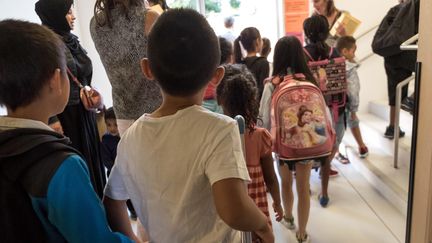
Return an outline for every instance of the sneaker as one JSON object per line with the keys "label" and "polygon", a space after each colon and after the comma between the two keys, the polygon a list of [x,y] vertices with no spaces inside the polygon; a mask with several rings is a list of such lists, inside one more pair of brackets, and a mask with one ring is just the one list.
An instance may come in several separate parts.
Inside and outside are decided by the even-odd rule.
{"label": "sneaker", "polygon": [[403,99],[401,103],[401,109],[410,113],[413,114],[414,104],[414,98],[410,97],[407,97]]}
{"label": "sneaker", "polygon": [[360,158],[366,158],[368,155],[369,154],[368,149],[365,145],[364,147],[360,147],[359,150],[359,154]]}
{"label": "sneaker", "polygon": [[330,168],[330,172],[329,176],[331,177],[335,177],[339,175],[338,171],[333,169],[334,168]]}
{"label": "sneaker", "polygon": [[344,164],[349,164],[350,162],[348,158],[342,154],[340,153],[339,152],[335,158],[341,163]]}
{"label": "sneaker", "polygon": [[282,225],[291,230],[294,230],[296,228],[294,220],[294,217],[289,218],[285,216],[284,216],[282,220],[280,222]]}
{"label": "sneaker", "polygon": [[[339,172],[338,171],[333,169],[334,168],[330,168],[329,178],[330,177],[335,177],[339,175]],[[319,175],[320,180],[322,177],[322,170],[320,170]]]}
{"label": "sneaker", "polygon": [[308,234],[304,234],[306,235],[302,238],[299,237],[298,233],[296,233],[296,238],[298,243],[309,243],[310,241],[310,236],[309,238]]}
{"label": "sneaker", "polygon": [[329,202],[329,197],[327,196],[322,196],[321,193],[318,197],[319,202],[322,207],[327,207],[327,206]]}
{"label": "sneaker", "polygon": [[[389,139],[393,139],[394,137],[394,127],[392,126],[388,126],[386,129],[385,134],[384,132],[384,137],[385,137]],[[401,138],[405,136],[405,132],[403,131],[399,128],[399,137]]]}

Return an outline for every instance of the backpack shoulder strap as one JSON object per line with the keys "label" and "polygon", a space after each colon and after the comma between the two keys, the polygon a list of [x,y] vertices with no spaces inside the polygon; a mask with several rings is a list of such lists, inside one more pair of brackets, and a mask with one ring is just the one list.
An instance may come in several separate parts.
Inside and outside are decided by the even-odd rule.
{"label": "backpack shoulder strap", "polygon": [[330,48],[329,57],[327,58],[332,59],[333,54],[334,52],[334,48],[332,47]]}
{"label": "backpack shoulder strap", "polygon": [[303,48],[304,52],[308,58],[312,61],[315,61],[312,57],[311,55],[306,48]]}

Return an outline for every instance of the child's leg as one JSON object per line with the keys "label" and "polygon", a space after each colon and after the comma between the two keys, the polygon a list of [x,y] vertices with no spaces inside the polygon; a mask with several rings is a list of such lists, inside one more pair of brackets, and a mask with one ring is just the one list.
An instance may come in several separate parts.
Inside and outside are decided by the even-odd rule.
{"label": "child's leg", "polygon": [[351,114],[348,119],[349,123],[348,123],[351,129],[351,131],[359,147],[366,147],[362,138],[361,132],[359,126],[359,120],[355,112],[351,112]]}
{"label": "child's leg", "polygon": [[312,166],[312,161],[308,161],[307,163],[300,162],[296,164],[296,185],[298,197],[298,208],[297,206],[298,214],[298,236],[301,238],[305,238],[306,230],[306,226],[308,221],[310,209],[310,177]]}
{"label": "child's leg", "polygon": [[282,165],[278,165],[278,172],[281,178],[281,188],[282,200],[282,204],[284,208],[284,213],[286,218],[291,218],[293,217],[292,212],[294,200],[294,197],[292,188],[293,180],[292,173],[289,169],[287,165],[284,162]]}
{"label": "child's leg", "polygon": [[339,147],[335,146],[332,152],[328,158],[321,166],[321,181],[322,189],[321,196],[328,198],[328,189],[330,173],[331,166],[331,162],[338,150],[338,148]]}

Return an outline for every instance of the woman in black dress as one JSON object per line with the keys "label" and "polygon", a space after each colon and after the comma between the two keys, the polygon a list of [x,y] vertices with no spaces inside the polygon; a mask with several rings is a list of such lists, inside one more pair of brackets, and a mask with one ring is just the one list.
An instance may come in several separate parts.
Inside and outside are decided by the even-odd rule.
{"label": "woman in black dress", "polygon": [[[59,114],[58,117],[65,135],[70,138],[73,147],[80,151],[87,164],[94,189],[100,198],[102,198],[104,186],[106,182],[105,172],[101,163],[100,146],[100,142],[95,117],[95,113],[85,109],[80,99],[80,89],[76,83],[72,81],[72,76],[69,75],[70,85],[70,95],[68,104],[63,113]],[[35,4],[35,9],[43,24],[51,29],[60,36],[66,45],[67,66],[71,73],[84,85],[90,85],[92,76],[92,64],[86,52],[80,44],[76,35],[70,33],[74,26],[74,22],[75,18],[71,9],[74,0],[40,0]]]}

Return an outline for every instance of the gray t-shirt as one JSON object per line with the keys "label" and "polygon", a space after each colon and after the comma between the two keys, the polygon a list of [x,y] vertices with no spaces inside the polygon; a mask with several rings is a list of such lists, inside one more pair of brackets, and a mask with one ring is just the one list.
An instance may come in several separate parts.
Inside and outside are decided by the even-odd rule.
{"label": "gray t-shirt", "polygon": [[141,59],[147,57],[147,37],[145,34],[145,18],[147,11],[144,6],[139,6],[130,8],[127,19],[119,8],[112,9],[111,13],[112,29],[107,24],[101,27],[97,25],[94,16],[90,24],[90,32],[107,74],[112,87],[113,106],[118,119],[136,120],[145,113],[150,113],[157,109],[161,103],[162,99],[159,87],[155,81],[147,80],[142,73],[140,65]]}

